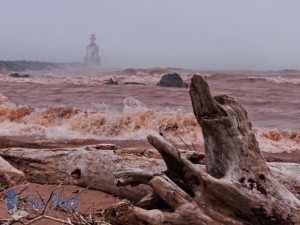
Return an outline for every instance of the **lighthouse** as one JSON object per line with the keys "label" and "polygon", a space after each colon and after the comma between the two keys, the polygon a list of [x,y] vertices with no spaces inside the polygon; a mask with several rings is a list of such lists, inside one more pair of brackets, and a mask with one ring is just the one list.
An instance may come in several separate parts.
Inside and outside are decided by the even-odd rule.
{"label": "lighthouse", "polygon": [[99,48],[96,43],[96,38],[95,34],[92,34],[90,37],[90,43],[87,45],[86,50],[86,55],[84,59],[84,62],[89,65],[100,65],[100,59],[98,51],[99,51]]}

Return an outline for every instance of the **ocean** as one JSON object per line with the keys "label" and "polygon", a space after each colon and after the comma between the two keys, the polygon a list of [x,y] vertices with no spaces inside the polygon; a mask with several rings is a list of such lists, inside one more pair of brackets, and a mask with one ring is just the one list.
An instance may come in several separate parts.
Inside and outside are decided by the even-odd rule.
{"label": "ocean", "polygon": [[[236,98],[247,111],[251,121],[262,151],[277,153],[300,153],[300,71],[287,70],[283,71],[266,71],[262,72],[248,71],[225,71],[197,71],[167,68],[168,69],[152,68],[148,69],[106,70],[86,70],[78,69],[43,71],[26,71],[30,78],[16,78],[10,77],[8,72],[0,72],[0,136],[11,137],[35,141],[66,142],[74,140],[83,140],[88,139],[111,142],[115,141],[136,142],[145,143],[147,134],[156,131],[162,131],[174,142],[180,144],[185,143],[203,146],[203,140],[200,127],[194,117],[189,94],[189,88],[172,88],[156,86],[162,75],[172,72],[178,72],[185,82],[189,83],[192,76],[196,73],[205,77],[214,95],[224,94]],[[111,77],[120,85],[107,85],[103,82]],[[138,82],[146,85],[125,85],[124,82]]]}

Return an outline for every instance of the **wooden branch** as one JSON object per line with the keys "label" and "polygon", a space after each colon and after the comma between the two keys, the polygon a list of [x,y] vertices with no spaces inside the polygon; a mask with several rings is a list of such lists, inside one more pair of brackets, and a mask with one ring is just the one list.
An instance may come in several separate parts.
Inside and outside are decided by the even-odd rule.
{"label": "wooden branch", "polygon": [[170,141],[167,140],[165,136],[161,133],[155,133],[147,136],[148,142],[158,150],[166,164],[168,172],[175,174],[178,176],[182,177],[184,176],[183,165],[183,164],[181,160],[179,151],[172,145]]}
{"label": "wooden branch", "polygon": [[118,186],[125,186],[130,184],[130,185],[134,186],[138,184],[148,184],[153,175],[153,173],[149,172],[147,172],[144,170],[137,168],[133,168],[132,166],[126,165],[122,165],[119,169],[114,172],[114,175],[117,187]]}
{"label": "wooden branch", "polygon": [[20,181],[25,180],[25,177],[23,172],[19,170],[14,167],[0,156],[0,184],[7,184],[12,185],[17,183]]}
{"label": "wooden branch", "polygon": [[181,189],[171,180],[166,176],[162,175],[164,176],[154,176],[149,183],[153,188],[155,193],[159,195],[165,202],[167,202],[170,207],[171,207],[175,210],[179,207],[191,201],[192,199],[188,194]]}

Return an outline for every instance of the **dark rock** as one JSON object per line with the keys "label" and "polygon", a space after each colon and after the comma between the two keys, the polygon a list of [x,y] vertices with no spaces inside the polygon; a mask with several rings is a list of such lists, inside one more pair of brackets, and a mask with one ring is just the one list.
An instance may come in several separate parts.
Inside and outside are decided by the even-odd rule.
{"label": "dark rock", "polygon": [[28,74],[22,74],[24,75],[17,73],[13,73],[8,76],[10,76],[16,78],[29,78],[30,75]]}
{"label": "dark rock", "polygon": [[189,85],[183,82],[183,81],[179,74],[175,73],[171,73],[173,74],[167,74],[161,77],[161,80],[157,84],[158,86],[167,87],[188,87]]}
{"label": "dark rock", "polygon": [[110,85],[118,85],[118,82],[113,80],[111,77],[110,79],[105,81],[105,84]]}
{"label": "dark rock", "polygon": [[146,85],[144,83],[134,82],[125,82],[124,85]]}

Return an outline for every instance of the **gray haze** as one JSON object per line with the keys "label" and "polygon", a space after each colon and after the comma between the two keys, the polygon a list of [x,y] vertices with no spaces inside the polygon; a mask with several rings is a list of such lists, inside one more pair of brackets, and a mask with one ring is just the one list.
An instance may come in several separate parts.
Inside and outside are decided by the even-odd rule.
{"label": "gray haze", "polygon": [[30,60],[67,62],[82,61],[85,54],[85,47],[88,43],[90,34],[96,34],[102,60],[102,66],[107,68],[168,66],[201,69],[252,70],[263,70],[300,69],[300,0],[294,0],[158,0],[129,0],[125,1],[97,0],[0,0],[0,60]]}

